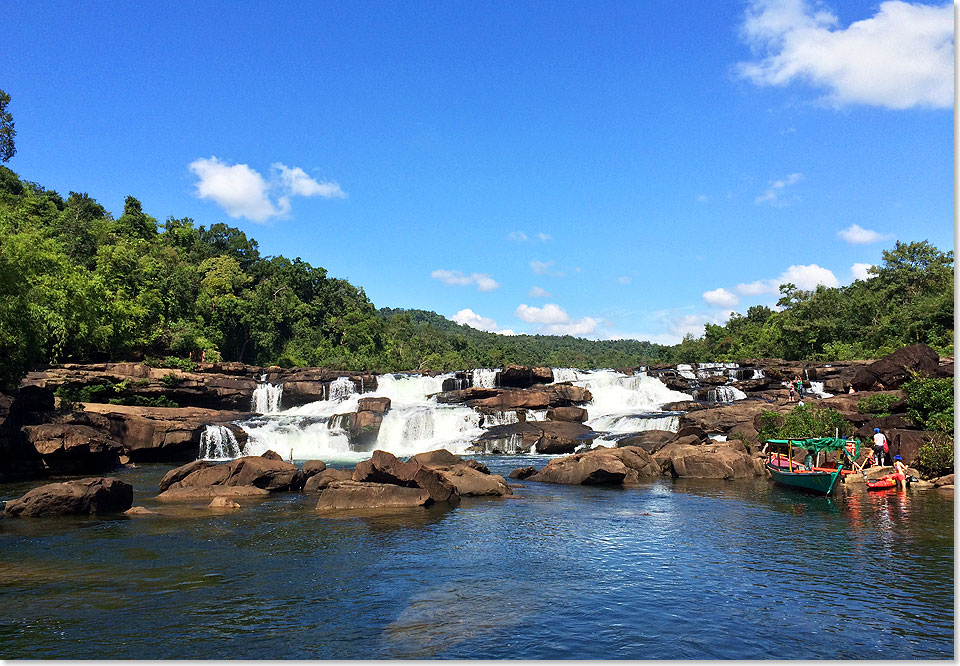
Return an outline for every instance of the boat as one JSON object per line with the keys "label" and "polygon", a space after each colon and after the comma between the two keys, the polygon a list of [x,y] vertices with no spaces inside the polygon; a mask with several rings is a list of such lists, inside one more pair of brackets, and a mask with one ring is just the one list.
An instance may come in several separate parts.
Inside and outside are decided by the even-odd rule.
{"label": "boat", "polygon": [[773,453],[766,464],[766,468],[775,482],[784,486],[804,491],[827,495],[832,492],[843,471],[843,455],[838,461],[836,468],[824,468],[817,465],[804,466],[792,460],[794,446],[810,451],[816,451],[818,461],[822,451],[842,451],[855,460],[859,450],[860,441],[836,437],[813,438],[781,440],[767,440],[767,446],[781,447],[786,446],[789,454]]}
{"label": "boat", "polygon": [[879,490],[893,488],[898,484],[894,475],[887,475],[876,479],[866,481],[868,491],[869,490]]}

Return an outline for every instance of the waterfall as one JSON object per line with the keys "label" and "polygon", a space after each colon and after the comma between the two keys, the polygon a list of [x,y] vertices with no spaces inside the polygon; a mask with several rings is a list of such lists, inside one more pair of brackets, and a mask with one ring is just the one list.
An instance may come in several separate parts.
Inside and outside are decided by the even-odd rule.
{"label": "waterfall", "polygon": [[500,369],[493,369],[479,368],[472,371],[472,387],[489,388],[494,388],[495,384],[496,376]]}
{"label": "waterfall", "polygon": [[328,384],[327,391],[327,401],[341,402],[353,395],[357,393],[356,388],[354,384],[349,377],[340,377]]}
{"label": "waterfall", "polygon": [[821,398],[826,398],[833,397],[833,394],[827,393],[824,390],[824,382],[820,381],[810,381],[810,388],[809,392]]}
{"label": "waterfall", "polygon": [[552,368],[554,379],[554,383],[573,382],[579,378],[580,372],[573,368]]}
{"label": "waterfall", "polygon": [[756,369],[754,369],[753,372],[752,379],[760,379],[764,378],[764,370],[760,368]]}
{"label": "waterfall", "polygon": [[233,432],[227,427],[220,425],[207,425],[200,439],[199,459],[220,461],[221,460],[229,460],[240,457],[243,453]]}
{"label": "waterfall", "polygon": [[684,378],[688,379],[693,380],[697,379],[697,375],[693,371],[692,365],[688,364],[677,364],[676,368],[679,375]]}
{"label": "waterfall", "polygon": [[689,394],[669,389],[662,382],[643,373],[631,375],[626,375],[610,370],[598,370],[580,373],[574,384],[588,389],[592,395],[592,401],[585,406],[591,419],[586,424],[598,429],[594,422],[598,417],[633,415],[657,412],[664,403],[690,400]]}
{"label": "waterfall", "polygon": [[266,375],[262,375],[260,382],[255,389],[252,396],[251,405],[251,411],[263,414],[274,414],[279,412],[283,389],[282,384],[271,384],[266,382]]}
{"label": "waterfall", "polygon": [[664,430],[674,432],[679,430],[679,413],[673,412],[659,413],[606,415],[591,420],[590,425],[595,431],[618,433],[631,433],[649,430]]}
{"label": "waterfall", "polygon": [[718,386],[707,391],[707,401],[719,403],[731,403],[737,400],[741,400],[746,398],[746,394],[742,391],[732,386]]}

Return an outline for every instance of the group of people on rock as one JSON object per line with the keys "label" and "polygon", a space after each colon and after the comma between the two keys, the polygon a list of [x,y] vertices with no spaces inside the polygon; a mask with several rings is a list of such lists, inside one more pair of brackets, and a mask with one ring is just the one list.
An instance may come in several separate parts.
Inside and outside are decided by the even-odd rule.
{"label": "group of people on rock", "polygon": [[790,399],[792,402],[796,397],[799,401],[803,401],[804,389],[803,381],[799,375],[796,375],[794,379],[788,384],[789,389]]}

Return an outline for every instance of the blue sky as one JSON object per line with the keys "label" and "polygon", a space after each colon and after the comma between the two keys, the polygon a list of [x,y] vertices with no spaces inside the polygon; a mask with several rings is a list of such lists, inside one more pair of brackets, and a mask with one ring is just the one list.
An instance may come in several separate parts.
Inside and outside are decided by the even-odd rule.
{"label": "blue sky", "polygon": [[898,241],[928,240],[946,251],[953,247],[953,5],[789,0],[651,3],[635,2],[527,2],[131,3],[20,3],[8,6],[0,51],[0,88],[11,94],[18,153],[7,165],[25,178],[61,192],[85,191],[119,216],[125,195],[134,195],[155,218],[188,217],[203,225],[226,221],[258,240],[262,254],[298,257],[363,287],[376,306],[424,308],[489,331],[574,334],[599,339],[626,337],[669,343],[755,304],[774,304],[778,283],[846,285]]}

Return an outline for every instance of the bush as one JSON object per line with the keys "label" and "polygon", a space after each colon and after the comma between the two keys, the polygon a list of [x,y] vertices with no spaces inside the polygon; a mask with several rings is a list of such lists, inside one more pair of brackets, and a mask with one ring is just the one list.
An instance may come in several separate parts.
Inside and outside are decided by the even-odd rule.
{"label": "bush", "polygon": [[858,413],[863,414],[870,414],[878,417],[882,417],[890,415],[890,407],[900,399],[896,394],[883,393],[879,393],[866,397],[862,398],[858,401],[857,406]]}
{"label": "bush", "polygon": [[181,377],[172,372],[166,374],[160,378],[160,382],[169,388],[174,388],[180,385],[185,379]]}
{"label": "bush", "polygon": [[790,413],[783,415],[776,412],[765,411],[760,414],[761,429],[759,435],[761,441],[772,439],[799,439],[839,435],[846,436],[854,433],[854,427],[840,412],[826,407],[805,404],[795,406]]}
{"label": "bush", "polygon": [[922,429],[953,434],[954,430],[954,393],[953,380],[949,378],[916,377],[903,385],[901,389],[905,392],[908,409],[907,415],[913,423]]}
{"label": "bush", "polygon": [[954,439],[944,433],[936,433],[931,441],[926,442],[920,446],[918,453],[913,465],[917,469],[927,478],[937,477],[952,473],[954,468]]}

